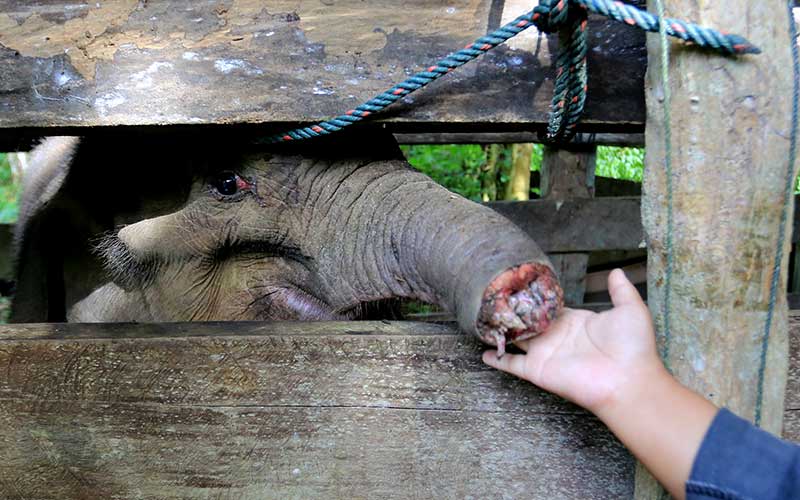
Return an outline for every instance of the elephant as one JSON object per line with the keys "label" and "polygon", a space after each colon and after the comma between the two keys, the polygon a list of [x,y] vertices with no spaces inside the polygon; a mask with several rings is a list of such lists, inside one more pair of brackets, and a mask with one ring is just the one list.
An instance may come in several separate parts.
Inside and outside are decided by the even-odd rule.
{"label": "elephant", "polygon": [[455,315],[462,329],[503,350],[506,342],[531,337],[545,330],[563,305],[563,295],[553,268],[536,243],[514,224],[491,209],[454,194],[410,166],[391,135],[381,131],[355,133],[284,146],[259,146],[230,134],[223,137],[182,133],[139,133],[47,138],[32,152],[30,171],[26,177],[15,239],[17,262],[17,292],[12,308],[12,321],[151,322],[234,320],[350,320],[371,317],[389,300],[407,298],[439,305]]}

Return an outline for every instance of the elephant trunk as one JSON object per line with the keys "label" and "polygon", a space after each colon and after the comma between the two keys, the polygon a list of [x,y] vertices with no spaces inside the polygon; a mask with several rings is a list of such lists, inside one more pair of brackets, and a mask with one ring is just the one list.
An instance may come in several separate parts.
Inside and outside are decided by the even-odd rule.
{"label": "elephant trunk", "polygon": [[[358,290],[362,296],[403,296],[438,304],[455,314],[461,328],[503,351],[507,341],[520,340],[537,335],[548,327],[563,304],[563,294],[550,262],[535,242],[513,223],[494,211],[451,193],[420,173],[388,161],[366,167],[358,176],[350,175],[341,188],[354,194],[333,202],[335,207],[346,207],[341,213],[335,208],[331,211],[351,229],[341,228],[340,234],[360,234],[354,241],[340,238],[340,243],[328,247],[328,255],[348,256],[349,264],[343,267],[351,271],[338,284],[338,289]],[[352,189],[348,189],[347,182],[353,182]]]}

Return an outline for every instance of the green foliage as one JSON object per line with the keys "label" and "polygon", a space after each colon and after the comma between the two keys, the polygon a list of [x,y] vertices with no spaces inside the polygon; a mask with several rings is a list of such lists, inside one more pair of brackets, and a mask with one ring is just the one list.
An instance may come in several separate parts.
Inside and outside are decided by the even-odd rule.
{"label": "green foliage", "polygon": [[543,144],[534,144],[532,155],[531,167],[531,171],[540,171],[541,167],[542,159],[544,148]]}
{"label": "green foliage", "polygon": [[11,298],[5,297],[0,296],[0,324],[4,324],[8,323],[9,318],[10,314],[11,304]]}
{"label": "green foliage", "polygon": [[4,153],[0,153],[0,223],[12,223],[16,221],[18,216],[18,200],[21,186],[18,177],[14,172],[9,162],[8,155]]}
{"label": "green foliage", "polygon": [[481,192],[480,169],[487,159],[483,149],[480,145],[459,145],[443,146],[419,145],[401,147],[410,164],[432,178],[445,187],[470,199],[479,200]]}
{"label": "green foliage", "polygon": [[[479,145],[420,145],[401,147],[410,164],[445,187],[475,201],[481,201],[481,169],[487,161],[485,149]],[[598,151],[596,175],[600,176],[641,182],[644,168],[644,150],[639,148],[624,148],[600,146]],[[510,163],[510,147],[500,158],[498,181],[499,180],[498,192],[502,192],[504,186],[509,180],[508,175]],[[531,171],[540,171],[544,146],[537,143],[533,148]],[[531,192],[537,195],[540,193],[538,186],[532,186]]]}
{"label": "green foliage", "polygon": [[603,177],[641,182],[643,177],[644,167],[644,149],[640,148],[628,148],[604,146],[599,146],[597,154],[596,175]]}

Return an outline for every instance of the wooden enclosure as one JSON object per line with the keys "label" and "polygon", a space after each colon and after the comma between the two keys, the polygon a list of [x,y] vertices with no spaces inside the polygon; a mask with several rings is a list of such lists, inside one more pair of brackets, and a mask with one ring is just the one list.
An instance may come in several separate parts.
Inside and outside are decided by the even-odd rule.
{"label": "wooden enclosure", "polygon": [[[481,345],[446,322],[212,323],[184,324],[0,324],[0,497],[12,499],[114,498],[126,499],[255,498],[642,498],[661,495],[620,444],[591,414],[480,363]],[[41,136],[64,134],[92,135],[188,132],[224,146],[226,137],[259,136],[338,115],[532,7],[530,1],[474,0],[390,2],[385,0],[298,2],[242,0],[112,0],[101,2],[0,0],[0,150],[25,150]],[[663,118],[663,85],[652,71],[661,47],[636,29],[592,15],[589,24],[589,96],[577,139],[570,147],[547,149],[541,176],[542,200],[491,205],[523,228],[550,254],[572,303],[581,303],[590,253],[649,250],[649,301],[662,329],[664,256],[662,223],[665,191],[660,161],[649,157],[648,189],[641,197],[593,176],[596,144],[644,145],[663,158],[663,131],[652,124]],[[750,179],[740,161],[752,150],[768,150],[753,168],[761,180],[745,186],[736,208],[758,214],[740,226],[721,216],[726,241],[769,241],[746,254],[749,274],[736,268],[730,274],[754,284],[732,310],[718,301],[707,306],[711,314],[724,310],[727,345],[705,342],[698,348],[714,368],[698,374],[679,364],[681,379],[725,405],[749,412],[752,388],[720,383],[731,356],[755,357],[758,346],[737,342],[753,333],[733,321],[745,315],[757,324],[764,312],[779,218],[774,197],[786,151],[773,135],[788,137],[788,116],[763,110],[790,96],[785,77],[773,78],[775,65],[789,67],[787,35],[762,17],[767,5],[782,13],[782,2],[728,2],[677,12],[751,37],[772,55],[735,61],[683,48],[675,49],[673,74],[689,74],[672,83],[674,128],[737,109],[737,119],[727,120],[720,141],[733,141],[738,123],[756,130],[759,116],[777,133],[750,136],[728,161],[740,168],[713,187],[717,201],[733,191],[733,179]],[[365,127],[388,127],[402,143],[530,142],[546,125],[558,39],[531,30],[388,109]],[[768,401],[772,429],[800,441],[800,318],[789,317],[782,292],[774,331],[791,346],[770,355],[769,388],[786,399]],[[677,193],[682,227],[712,227],[717,219],[699,191]],[[704,261],[691,234],[679,227],[680,263],[708,271],[728,249],[710,248]],[[679,274],[679,314],[709,291]],[[688,131],[672,141],[673,149],[698,153]],[[715,160],[694,156],[693,171],[711,172]],[[693,332],[679,331],[678,340],[694,340]],[[785,257],[780,282],[784,290],[788,266]],[[693,174],[677,165],[680,180]],[[703,71],[710,57],[718,71]],[[728,100],[712,100],[719,88]],[[709,84],[724,73],[725,85]],[[688,2],[665,0],[668,7]]]}

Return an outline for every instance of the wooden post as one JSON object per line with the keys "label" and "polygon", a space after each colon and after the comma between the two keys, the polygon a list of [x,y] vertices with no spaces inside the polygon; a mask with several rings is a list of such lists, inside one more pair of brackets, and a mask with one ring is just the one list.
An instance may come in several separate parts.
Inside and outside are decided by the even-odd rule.
{"label": "wooden post", "polygon": [[502,144],[490,144],[483,147],[486,157],[486,162],[481,168],[481,198],[484,203],[497,200],[497,171],[503,148]]}
{"label": "wooden post", "polygon": [[[649,245],[648,282],[649,302],[668,367],[682,382],[715,403],[753,421],[760,406],[762,428],[780,434],[787,370],[787,311],[785,295],[791,228],[787,228],[778,286],[777,302],[768,337],[765,328],[787,174],[791,125],[792,68],[787,3],[783,1],[752,2],[741,0],[722,2],[699,2],[692,0],[666,0],[666,15],[744,35],[763,50],[762,54],[736,58],[719,56],[671,41],[669,73],[673,206],[672,252],[674,265],[670,278],[667,271],[668,237],[668,200],[665,167],[665,96],[659,35],[648,36],[649,67],[645,83],[647,103],[646,166],[642,212]],[[640,465],[637,471],[636,499],[661,498],[662,490]],[[762,354],[766,360],[761,372]]]}
{"label": "wooden post", "polygon": [[509,182],[507,186],[505,200],[526,201],[530,199],[531,177],[531,166],[533,147],[533,143],[524,143],[520,144],[513,144],[511,150],[512,162]]}
{"label": "wooden post", "polygon": [[[596,145],[588,145],[579,148],[567,149],[556,149],[545,147],[542,161],[540,183],[542,199],[561,201],[578,198],[590,198],[594,196],[594,176],[596,161]],[[567,304],[576,305],[583,303],[586,271],[589,253],[569,253],[567,254],[551,254],[550,258],[558,274],[565,292],[565,300]]]}

